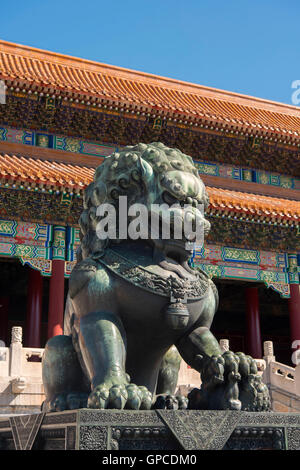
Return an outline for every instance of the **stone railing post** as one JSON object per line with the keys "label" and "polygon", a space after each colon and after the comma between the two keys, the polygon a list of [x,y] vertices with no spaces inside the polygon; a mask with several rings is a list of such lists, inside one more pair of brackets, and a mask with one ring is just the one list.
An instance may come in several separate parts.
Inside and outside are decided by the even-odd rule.
{"label": "stone railing post", "polygon": [[10,350],[10,369],[9,367],[11,377],[18,377],[21,375],[22,365],[22,327],[13,327],[12,332]]}
{"label": "stone railing post", "polygon": [[12,393],[18,394],[24,391],[26,387],[27,383],[25,378],[21,377],[22,367],[22,350],[23,346],[22,341],[22,327],[13,327],[12,332],[10,350],[10,375],[11,379]]}
{"label": "stone railing post", "polygon": [[273,342],[271,341],[265,341],[264,344],[264,354],[263,358],[266,362],[268,364],[271,362],[275,362],[276,359],[274,353]]}
{"label": "stone railing post", "polygon": [[264,347],[264,354],[263,358],[265,361],[266,367],[263,373],[263,380],[265,384],[269,385],[271,382],[271,372],[272,374],[271,367],[271,363],[275,362],[276,359],[274,353],[273,342],[271,341],[265,341],[263,345]]}
{"label": "stone railing post", "polygon": [[226,351],[229,351],[229,340],[227,339],[220,339],[219,344],[222,351],[222,353]]}

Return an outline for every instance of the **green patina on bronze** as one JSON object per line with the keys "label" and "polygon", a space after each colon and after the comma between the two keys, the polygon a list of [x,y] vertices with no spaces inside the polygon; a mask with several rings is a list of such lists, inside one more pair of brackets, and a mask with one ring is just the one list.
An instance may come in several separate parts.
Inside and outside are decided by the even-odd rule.
{"label": "green patina on bronze", "polygon": [[[128,196],[128,206],[138,202],[150,209],[151,204],[169,204],[160,217],[165,217],[174,201],[183,204],[202,203],[205,209],[209,202],[205,187],[190,157],[178,150],[169,148],[159,142],[126,147],[118,153],[113,154],[96,170],[94,180],[85,191],[84,208],[80,218],[81,240],[77,263],[71,274],[65,316],[64,335],[51,338],[46,346],[43,361],[43,378],[46,396],[44,410],[59,411],[87,406],[91,408],[149,409],[153,406],[160,408],[187,408],[187,399],[172,397],[176,384],[181,356],[193,368],[202,374],[202,387],[193,391],[189,397],[189,407],[199,409],[268,410],[270,405],[268,392],[257,372],[255,361],[242,353],[222,352],[210,329],[218,304],[217,289],[207,275],[190,267],[188,263],[191,251],[187,249],[186,240],[164,239],[131,240],[115,239],[100,240],[95,231],[100,220],[95,208],[104,203],[113,204],[118,211],[119,196]],[[205,236],[209,232],[210,224],[202,215]]]}

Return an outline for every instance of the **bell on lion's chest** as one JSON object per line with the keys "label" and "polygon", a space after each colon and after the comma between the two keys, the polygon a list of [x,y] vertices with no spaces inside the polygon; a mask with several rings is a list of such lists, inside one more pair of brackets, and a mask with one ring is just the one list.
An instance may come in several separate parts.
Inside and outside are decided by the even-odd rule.
{"label": "bell on lion's chest", "polygon": [[188,325],[189,319],[189,313],[187,308],[185,304],[180,302],[174,302],[176,303],[171,303],[167,308],[165,314],[165,320],[168,326],[173,329],[175,330],[179,330],[183,329]]}

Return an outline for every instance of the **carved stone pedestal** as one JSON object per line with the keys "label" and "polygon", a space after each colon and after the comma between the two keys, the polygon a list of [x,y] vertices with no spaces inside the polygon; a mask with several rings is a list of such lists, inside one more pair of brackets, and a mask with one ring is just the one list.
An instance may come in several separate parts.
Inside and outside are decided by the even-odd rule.
{"label": "carved stone pedestal", "polygon": [[283,449],[300,450],[300,413],[253,413],[233,411],[189,411],[155,410],[151,411],[103,410],[82,409],[57,413],[35,414],[0,419],[0,449],[10,449],[25,450],[34,449],[55,450],[60,449],[71,450],[75,449],[84,450],[147,450],[151,451],[186,450],[254,449]]}

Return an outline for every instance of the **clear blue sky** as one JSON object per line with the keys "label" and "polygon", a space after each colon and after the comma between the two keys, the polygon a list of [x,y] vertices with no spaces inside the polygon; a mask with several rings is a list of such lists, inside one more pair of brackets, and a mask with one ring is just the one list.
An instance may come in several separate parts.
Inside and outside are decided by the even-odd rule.
{"label": "clear blue sky", "polygon": [[300,79],[300,0],[155,0],[80,0],[14,0],[2,2],[0,35],[2,39],[124,67],[200,84],[291,104],[291,82]]}

